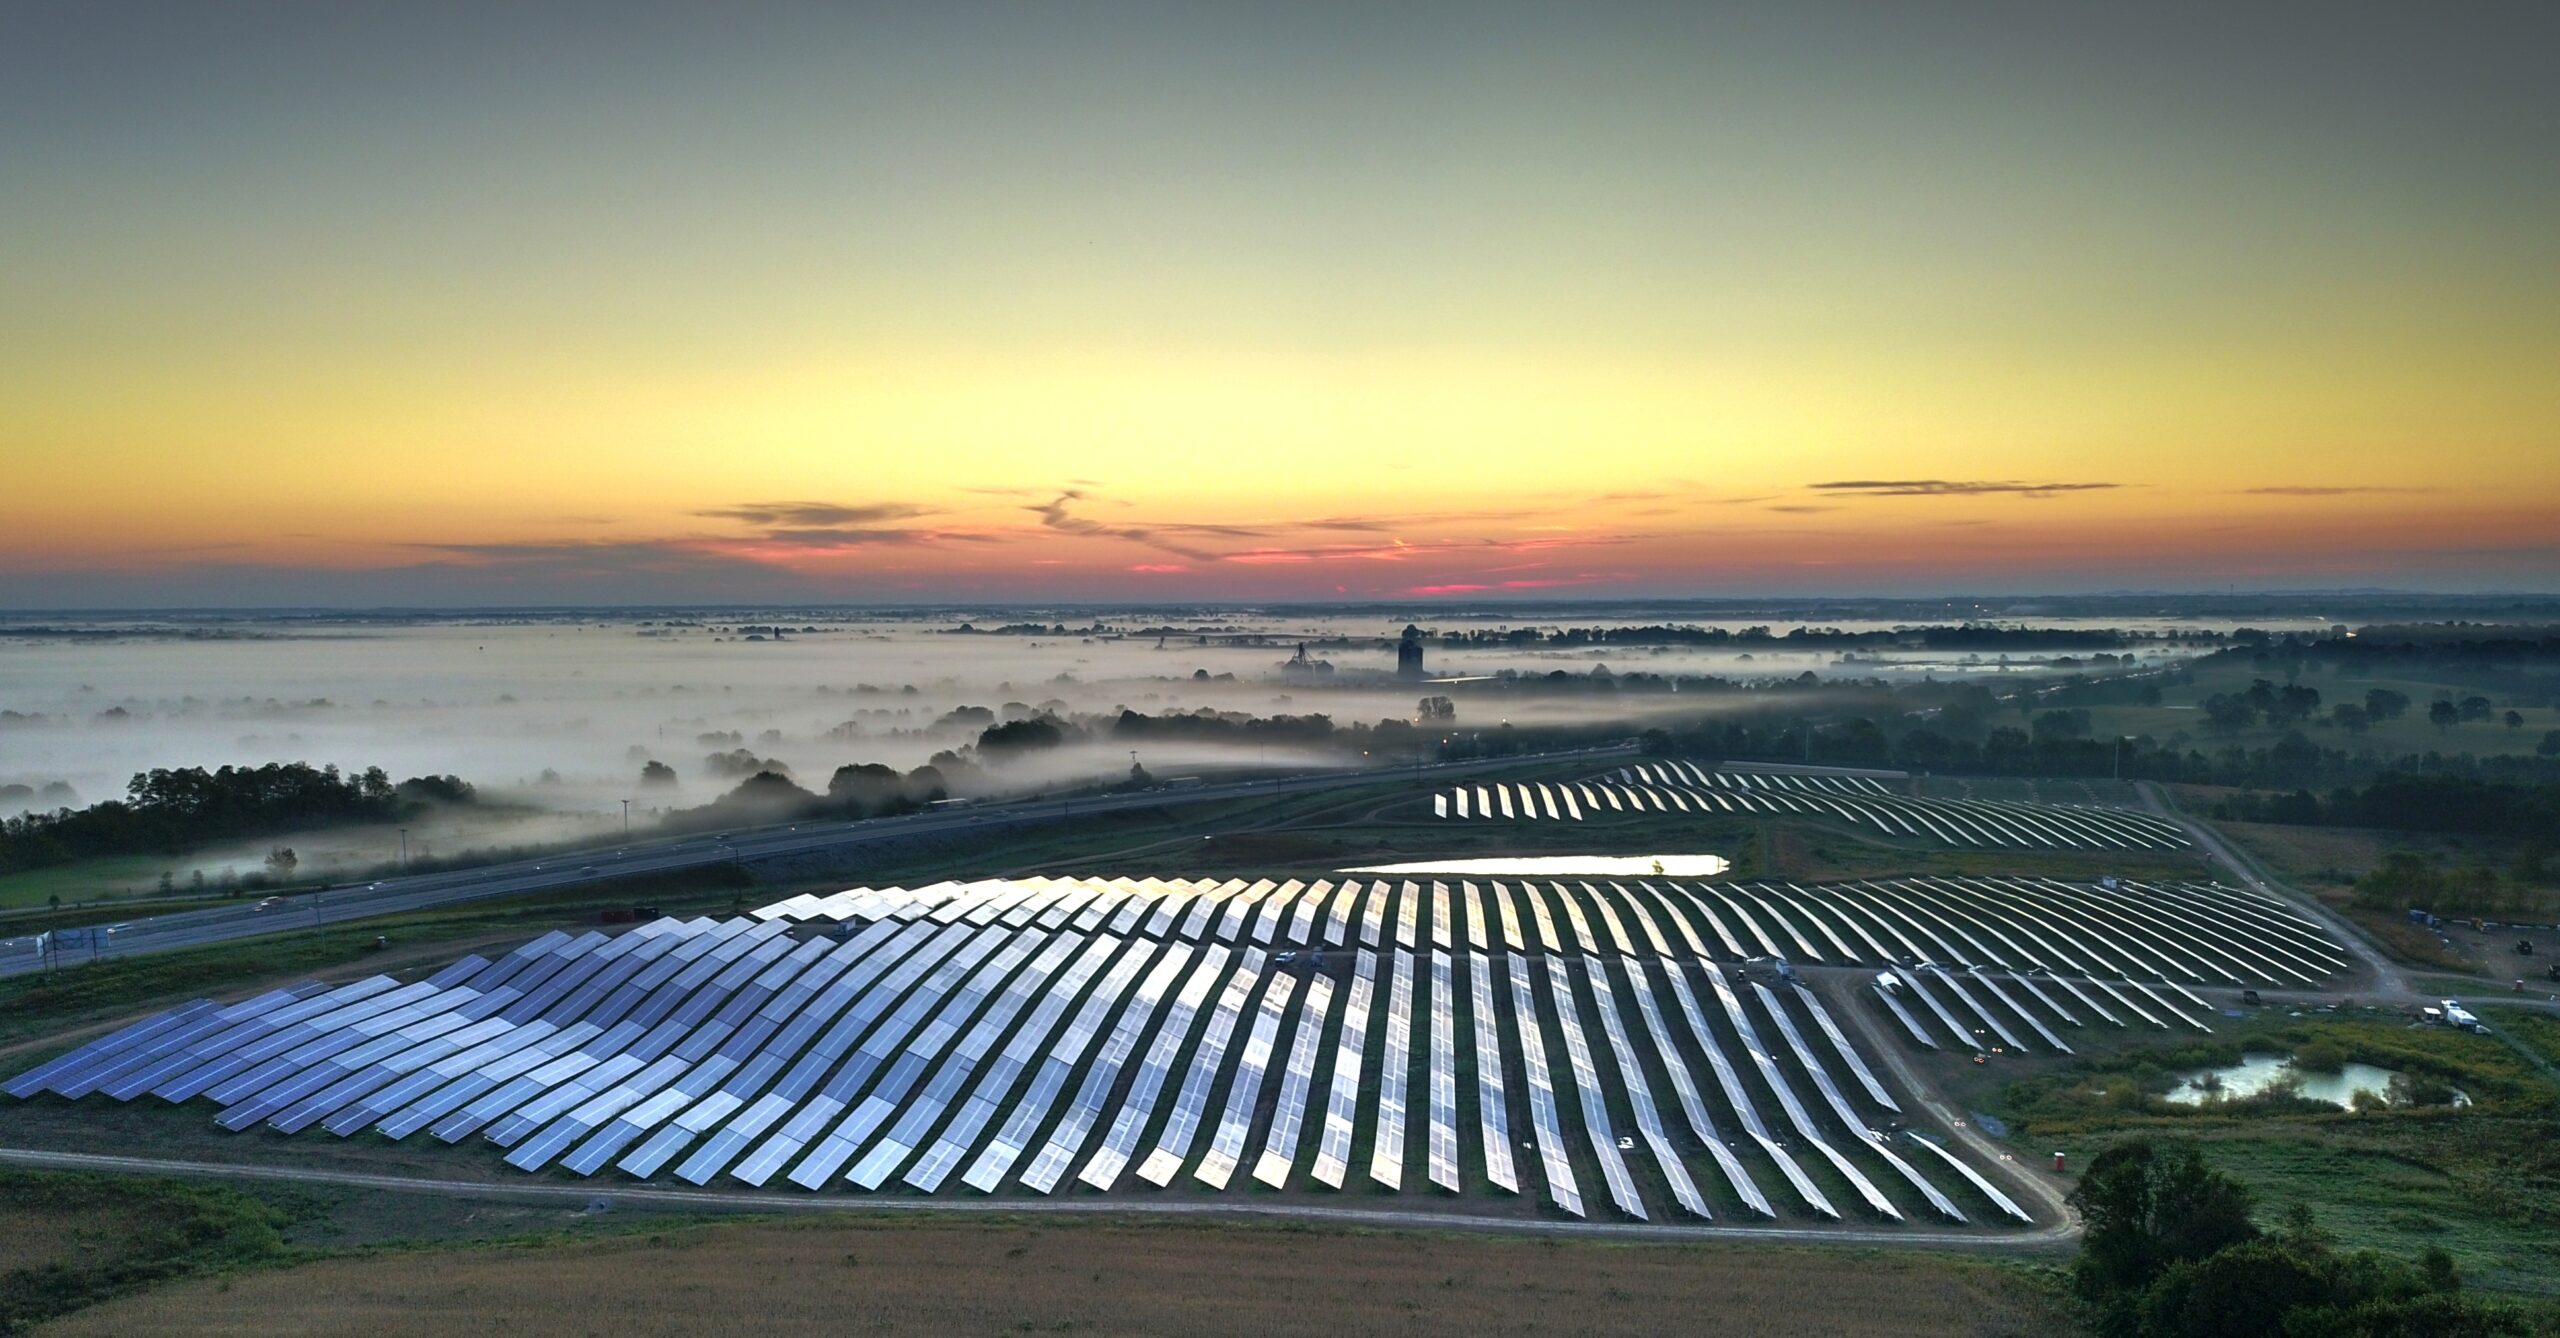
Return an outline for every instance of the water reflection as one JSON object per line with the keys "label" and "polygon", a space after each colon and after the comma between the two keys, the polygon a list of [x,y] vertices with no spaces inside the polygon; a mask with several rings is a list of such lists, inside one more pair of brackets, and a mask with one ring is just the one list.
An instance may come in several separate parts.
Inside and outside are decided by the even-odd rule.
{"label": "water reflection", "polygon": [[[2248,1054],[2239,1064],[2189,1073],[2164,1099],[2176,1105],[2201,1105],[2214,1100],[2238,1100],[2256,1096],[2284,1082],[2292,1081],[2297,1096],[2347,1109],[2360,1093],[2378,1100],[2388,1098],[2395,1071],[2360,1062],[2347,1062],[2334,1072],[2297,1069],[2290,1055]],[[2453,1095],[2454,1105],[2469,1105],[2468,1096],[2456,1090]]]}

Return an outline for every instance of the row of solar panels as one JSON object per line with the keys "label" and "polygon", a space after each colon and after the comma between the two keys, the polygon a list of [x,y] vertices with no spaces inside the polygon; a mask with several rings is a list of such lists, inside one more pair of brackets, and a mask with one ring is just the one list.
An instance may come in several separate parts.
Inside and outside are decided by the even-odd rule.
{"label": "row of solar panels", "polygon": [[1486,783],[1453,787],[1433,794],[1434,816],[1455,819],[1533,819],[1575,821],[1627,813],[1800,814],[1872,827],[1888,836],[1938,840],[1953,846],[2149,850],[2173,850],[2192,844],[2178,825],[2152,815],[2119,808],[1964,799],[1926,799],[1845,787],[1858,778],[1704,771],[1689,763],[1637,764],[1606,778],[1583,781]]}
{"label": "row of solar panels", "polygon": [[[1366,947],[1281,966],[1260,947],[954,919],[876,920],[846,938],[795,938],[783,920],[661,921],[618,936],[549,934],[496,961],[469,957],[426,981],[294,987],[224,1006],[199,1001],[111,1035],[12,1080],[11,1095],[212,1098],[225,1127],[486,1138],[520,1168],[711,1178],[941,1190],[955,1169],[970,1187],[1054,1192],[1067,1176],[1112,1191],[1134,1163],[1139,1180],[1224,1188],[1249,1157],[1256,1180],[1279,1188],[1296,1178],[1317,1090],[1327,1102],[1306,1181],[1341,1188],[1366,1133],[1368,1179],[1396,1190],[1418,1131],[1428,1183],[1459,1193],[1485,1186],[1526,1193],[1514,1146],[1533,1148],[1546,1198],[1569,1215],[1586,1214],[1576,1162],[1597,1166],[1611,1204],[1631,1218],[1651,1216],[1639,1180],[1651,1178],[1692,1216],[1712,1214],[1692,1165],[1712,1166],[1729,1202],[1775,1215],[1737,1150],[1757,1149],[1807,1209],[1831,1217],[1842,1186],[1877,1215],[1900,1219],[1892,1184],[1954,1221],[1964,1211],[1868,1122],[1897,1106],[1813,994],[1737,985],[1713,962],[1677,960],[1651,910],[1628,903],[1638,933],[1667,947],[1651,958]],[[1924,1143],[2000,1216],[2026,1220],[2016,1204],[1961,1160]],[[1418,1121],[1406,1109],[1416,1048],[1426,1057]],[[1655,1096],[1654,1074],[1667,1080],[1682,1121],[1673,1125]],[[1528,1139],[1515,1145],[1514,1094],[1526,1105]],[[1613,938],[1627,936],[1618,908],[1599,904]],[[1791,1012],[1809,1019],[1829,1049],[1809,1045]],[[1841,1090],[1834,1069],[1855,1078],[1858,1102]],[[1729,1050],[1760,1080],[1753,1091]]]}
{"label": "row of solar panels", "polygon": [[[2316,922],[2269,896],[2215,884],[2123,882],[2110,886],[2016,877],[1911,877],[1830,884],[1518,879],[1474,881],[1312,880],[1000,879],[798,896],[757,910],[758,917],[810,921],[916,918],[977,924],[1038,925],[1284,948],[1348,946],[1675,955],[1738,960],[1769,956],[1816,963],[1932,963],[2084,979],[2105,990],[2110,979],[2165,1007],[2169,1001],[2143,981],[2315,987],[2347,966],[2347,952]],[[1672,941],[1627,933],[1623,912],[1638,905],[1677,931]]]}

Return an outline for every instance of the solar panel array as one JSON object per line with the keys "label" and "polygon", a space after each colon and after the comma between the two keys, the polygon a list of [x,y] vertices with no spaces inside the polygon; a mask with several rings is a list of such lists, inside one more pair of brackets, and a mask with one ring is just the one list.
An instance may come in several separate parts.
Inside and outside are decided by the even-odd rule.
{"label": "solar panel array", "polygon": [[[188,1004],[94,1041],[9,1081],[11,1096],[208,1098],[224,1127],[485,1141],[522,1170],[885,1192],[1333,1191],[1465,1199],[1515,1195],[1564,1216],[1740,1218],[1786,1214],[2022,1222],[2026,1213],[1960,1150],[1894,1130],[1904,1111],[1852,1038],[1868,1024],[1929,1046],[2068,1050],[2065,1033],[2084,1026],[2206,1027],[2192,984],[2320,982],[2344,965],[2344,953],[2312,922],[2258,894],[2194,883],[2097,887],[2039,879],[1923,878],[1823,885],[1576,881],[1185,881],[1030,878],[797,897],[737,918],[659,920],[617,934],[550,932],[494,960],[473,955],[409,985],[384,977]],[[1766,958],[1876,968],[1873,1020],[1846,1021]]]}
{"label": "solar panel array", "polygon": [[1801,815],[1871,828],[1889,837],[1939,842],[1950,846],[2118,850],[2178,850],[2192,844],[2178,824],[2138,810],[2108,806],[1916,797],[1895,792],[1876,779],[1859,775],[1748,771],[1671,761],[1630,765],[1604,777],[1574,781],[1486,782],[1451,787],[1433,794],[1434,815],[1448,819],[1574,821],[1642,814]]}

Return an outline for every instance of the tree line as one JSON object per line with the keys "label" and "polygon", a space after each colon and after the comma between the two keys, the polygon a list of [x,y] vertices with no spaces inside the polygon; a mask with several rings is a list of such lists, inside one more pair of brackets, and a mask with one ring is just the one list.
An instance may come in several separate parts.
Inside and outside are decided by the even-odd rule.
{"label": "tree line", "polygon": [[2454,1259],[2443,1249],[2431,1246],[2410,1261],[2367,1250],[2343,1251],[2305,1210],[2290,1211],[2272,1231],[2254,1221],[2255,1197],[2245,1184],[2209,1166],[2196,1151],[2137,1140],[2111,1147],[2092,1162],[2069,1198],[2085,1224],[2082,1244],[2072,1270],[2072,1290],[2089,1328],[2102,1338],[2483,1338],[2536,1333],[2535,1321],[2513,1307],[2465,1293]]}
{"label": "tree line", "polygon": [[413,777],[396,783],[378,766],[349,776],[336,767],[290,762],[248,766],[160,769],[133,775],[123,798],[50,813],[30,813],[0,820],[0,872],[34,869],[95,856],[146,851],[176,854],[215,841],[268,836],[296,830],[405,819],[432,805],[476,803],[475,788],[453,775]]}
{"label": "tree line", "polygon": [[2402,831],[2531,839],[2560,833],[2560,783],[2500,783],[2441,773],[2390,773],[2362,787],[2342,786],[2319,795],[2304,787],[2284,794],[2235,794],[2217,802],[2211,816],[2229,820],[2309,825],[2382,828]]}
{"label": "tree line", "polygon": [[813,792],[779,771],[759,771],[707,805],[671,812],[661,819],[661,828],[674,834],[793,821],[827,819],[852,820],[914,812],[948,796],[948,783],[942,768],[929,763],[903,773],[878,763],[856,763],[836,768],[824,793]]}

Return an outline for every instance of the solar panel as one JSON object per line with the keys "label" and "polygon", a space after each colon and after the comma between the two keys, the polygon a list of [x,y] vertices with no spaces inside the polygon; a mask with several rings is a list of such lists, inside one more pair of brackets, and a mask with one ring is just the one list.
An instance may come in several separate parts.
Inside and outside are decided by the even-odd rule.
{"label": "solar panel", "polygon": [[1365,948],[1358,951],[1357,963],[1348,989],[1318,1153],[1311,1174],[1316,1181],[1338,1190],[1343,1184],[1351,1154],[1361,1081],[1364,1049],[1378,966],[1375,952]]}
{"label": "solar panel", "polygon": [[1326,1024],[1335,991],[1332,979],[1321,974],[1309,978],[1305,999],[1283,1073],[1282,1084],[1264,1146],[1253,1173],[1255,1179],[1276,1189],[1283,1188],[1297,1156]]}
{"label": "solar panel", "polygon": [[[1230,956],[1223,946],[1211,945],[1185,954],[1170,954],[1131,997],[1049,1139],[1020,1178],[1021,1183],[1044,1194],[1052,1191],[1088,1138],[1123,1067],[1163,1005],[1170,1001],[1161,1031],[1171,1030],[1177,1039],[1187,1031],[1193,1013]],[[1173,971],[1185,966],[1192,968],[1177,991],[1172,985]],[[1165,1059],[1149,1058],[1158,1066],[1154,1082],[1161,1084]],[[975,1167],[966,1179],[975,1185]],[[1123,1148],[1117,1158],[1124,1163],[1127,1153]]]}
{"label": "solar panel", "polygon": [[1279,1029],[1298,982],[1294,976],[1280,975],[1264,991],[1245,1045],[1241,1048],[1230,1076],[1228,1098],[1209,1149],[1194,1172],[1194,1177],[1216,1189],[1225,1189],[1245,1152],[1261,1086],[1278,1042]]}
{"label": "solar panel", "polygon": [[[1049,981],[1026,982],[1038,1002],[985,1069],[946,1127],[906,1173],[905,1182],[929,1193],[937,1190],[1003,1107],[1003,1098],[1040,1057],[1072,1007],[1083,997],[1085,1010],[1097,1019],[1109,1008],[1157,950],[1155,944],[1140,942],[1122,954],[1126,939],[1104,934],[1085,943],[1070,964]],[[901,1144],[913,1144],[931,1129],[932,1112],[919,1112],[912,1121],[904,1116],[886,1141],[856,1168],[855,1180],[872,1188],[879,1182],[872,1159]],[[965,1079],[971,1070],[956,1056],[957,1078]],[[940,1076],[928,1088],[929,1098],[944,1091]],[[1099,976],[1091,996],[1082,993]]]}
{"label": "solar panel", "polygon": [[815,1141],[789,1178],[805,1187],[818,1188],[831,1179],[893,1114],[908,1103],[930,1066],[970,1022],[981,1005],[1001,994],[1007,981],[1045,940],[1017,932],[1009,935],[981,934],[998,947],[957,988],[936,997],[921,990],[863,1045],[842,1072],[843,1090],[851,1094],[868,1078],[872,1087],[843,1111],[832,1128]]}
{"label": "solar panel", "polygon": [[1701,963],[1699,968],[1709,981],[1745,1051],[1759,1071],[1764,1082],[1803,1141],[1832,1164],[1875,1212],[1892,1220],[1901,1220],[1901,1213],[1859,1168],[1829,1143],[1780,1072],[1720,969],[1712,963]]}
{"label": "solar panel", "polygon": [[[1263,958],[1258,949],[1247,949],[1230,975],[1205,1028],[1158,1143],[1139,1167],[1139,1177],[1159,1186],[1169,1184],[1187,1158],[1196,1133],[1205,1120],[1211,1096],[1236,1029],[1262,977]],[[1103,1165],[1100,1156],[1088,1165],[1083,1179],[1101,1189],[1107,1189],[1118,1168]],[[1130,1127],[1130,1142],[1133,1147],[1146,1119],[1144,1110]],[[1165,1053],[1168,1069],[1175,1058],[1171,1049]]]}
{"label": "solar panel", "polygon": [[[1024,1094],[1014,1103],[997,1135],[985,1146],[963,1177],[964,1184],[991,1194],[1030,1146],[1078,1065],[1111,1019],[1105,1055],[1087,1075],[1085,1087],[1099,1083],[1104,1092],[1149,1019],[1198,951],[1192,944],[1166,944],[1150,966],[1145,949],[1123,956],[1096,988],[1065,1031],[1044,1056]],[[1054,1168],[1043,1173],[1052,1185],[1081,1142],[1103,1098],[1096,1092],[1089,1101],[1070,1107],[1065,1120],[1082,1122],[1071,1136],[1073,1144],[1056,1155]],[[1098,1077],[1107,1063],[1109,1077]]]}
{"label": "solar panel", "polygon": [[[2025,1220],[2014,1201],[1949,1145],[1919,1155],[1866,1125],[1860,1110],[1896,1111],[1895,1098],[1815,992],[1727,979],[1711,958],[1760,954],[1887,965],[1886,1008],[1915,1043],[1975,1036],[2068,1051],[2059,1030],[2081,1019],[2203,1027],[2194,980],[2324,981],[2346,957],[2312,920],[2246,890],[2135,881],[2099,889],[2051,879],[1924,877],[1802,887],[1791,883],[1116,879],[1035,877],[798,896],[732,919],[662,919],[616,934],[550,932],[497,957],[463,957],[426,980],[270,990],[236,1004],[191,1003],[91,1041],[7,1082],[5,1091],[215,1100],[221,1127],[482,1137],[519,1168],[745,1180],[942,1190],[953,1175],[987,1193],[1011,1177],[1044,1194],[1077,1167],[1084,1183],[1113,1189],[1132,1164],[1148,1182],[1231,1189],[1238,1171],[1285,1189],[1314,1122],[1310,1181],[1342,1189],[1365,1122],[1370,1178],[1399,1189],[1413,1136],[1432,1185],[1467,1193],[1461,1122],[1474,1125],[1486,1186],[1521,1193],[1519,1148],[1532,1148],[1557,1211],[1584,1214],[1574,1158],[1599,1172],[1617,1209],[1642,1218],[1646,1176],[1695,1218],[1710,1210],[1687,1159],[1702,1148],[1750,1211],[1775,1215],[1725,1131],[1756,1145],[1815,1213],[1839,1215],[1798,1159],[1808,1149],[1880,1216],[1900,1215],[1879,1185],[1903,1184],[1945,1218],[1965,1211],[1922,1172],[1942,1161],[2005,1220]],[[1719,801],[1891,825],[1859,808],[1890,797],[1830,776],[1702,777],[1685,764],[1629,767],[1625,798],[1660,810]],[[2024,830],[2135,838],[2110,820],[1989,804],[1984,812],[1912,805],[1958,833]],[[1501,792],[1544,819],[1610,812],[1611,782],[1516,782]],[[1328,974],[1325,952],[1268,973],[1261,945],[1360,947],[1348,975]],[[1474,1119],[1461,1120],[1462,1064],[1472,1065]],[[1513,1097],[1526,1095],[1527,1144],[1514,1144]],[[1704,973],[1718,1000],[1703,1006],[1691,973]]]}
{"label": "solar panel", "polygon": [[[1642,1221],[1649,1217],[1621,1151],[1587,1038],[1583,1032],[1580,1011],[1563,957],[1545,959],[1560,1036],[1563,1040],[1580,1103],[1584,1131],[1614,1203],[1625,1213]],[[1586,968],[1593,959],[1583,958]]]}
{"label": "solar panel", "polygon": [[1488,1182],[1517,1195],[1521,1191],[1512,1152],[1499,1027],[1500,1011],[1495,1003],[1490,962],[1485,952],[1468,954],[1472,1032],[1475,1046],[1480,1140]]}
{"label": "solar panel", "polygon": [[[1450,953],[1435,949],[1431,954],[1430,1030],[1426,1080],[1428,1111],[1426,1143],[1429,1179],[1454,1193],[1462,1190],[1458,1168],[1457,1104],[1454,989]],[[1437,910],[1445,923],[1446,893],[1435,883]]]}
{"label": "solar panel", "polygon": [[1370,1178],[1391,1189],[1400,1187],[1406,1150],[1405,1139],[1413,1022],[1414,964],[1411,952],[1397,951],[1380,954],[1388,976],[1387,1015],[1381,1057]]}
{"label": "solar panel", "polygon": [[1713,1217],[1664,1127],[1641,1064],[1630,1043],[1604,963],[1598,958],[1586,958],[1582,965],[1615,1066],[1621,1090],[1625,1092],[1641,1136],[1679,1205],[1702,1219]]}
{"label": "solar panel", "polygon": [[1527,1079],[1534,1140],[1552,1203],[1574,1217],[1586,1216],[1564,1141],[1553,1082],[1537,1020],[1539,1011],[1525,959],[1507,956],[1515,1020]]}

